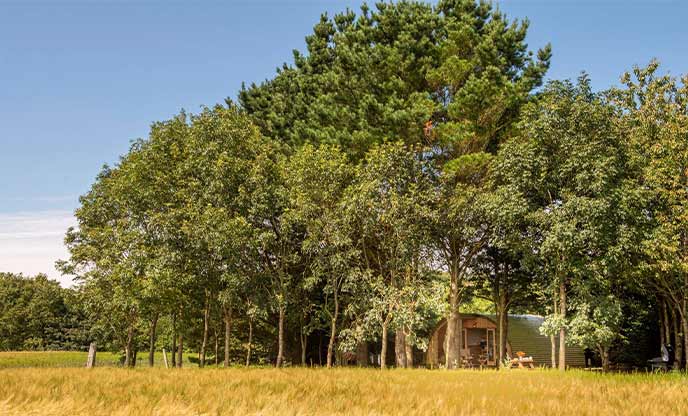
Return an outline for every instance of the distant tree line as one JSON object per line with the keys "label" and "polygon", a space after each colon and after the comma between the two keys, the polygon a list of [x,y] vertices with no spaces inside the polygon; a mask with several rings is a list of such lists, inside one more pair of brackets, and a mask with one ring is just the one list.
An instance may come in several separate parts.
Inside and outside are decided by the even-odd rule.
{"label": "distant tree line", "polygon": [[552,339],[552,366],[565,369],[567,343],[595,350],[606,369],[612,360],[642,362],[666,343],[674,346],[677,369],[685,365],[688,341],[688,81],[659,74],[657,62],[622,76],[622,87],[595,93],[586,74],[572,81],[543,81],[552,54],[548,45],[533,54],[525,43],[528,22],[511,21],[488,3],[458,0],[431,5],[414,2],[382,3],[371,9],[322,17],[306,40],[307,54],[295,52],[293,65],[284,65],[272,80],[242,88],[238,100],[153,124],[149,138],[138,140],[114,167],[105,167],[75,213],[79,224],[66,234],[71,258],[59,264],[64,273],[75,276],[93,337],[124,352],[125,365],[135,365],[137,351],[147,349],[151,365],[154,351],[162,346],[177,352],[175,364],[181,366],[182,351],[198,352],[198,365],[244,363],[336,365],[364,353],[366,345],[378,345],[383,369],[389,354],[397,367],[418,365],[413,352],[425,349],[431,329],[441,318],[447,318],[446,368],[460,366],[460,309],[476,299],[488,299],[498,324],[498,356],[505,359],[509,312],[546,314],[541,331]]}
{"label": "distant tree line", "polygon": [[0,351],[15,350],[80,350],[88,340],[87,318],[76,291],[61,287],[57,281],[51,280],[44,275],[32,277],[8,273],[0,273]]}

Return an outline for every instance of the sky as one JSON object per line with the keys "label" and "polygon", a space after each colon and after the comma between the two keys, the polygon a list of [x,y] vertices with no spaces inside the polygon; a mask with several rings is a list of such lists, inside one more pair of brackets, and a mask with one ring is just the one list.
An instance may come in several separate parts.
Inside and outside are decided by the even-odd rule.
{"label": "sky", "polygon": [[[171,117],[182,109],[192,112],[236,96],[242,83],[258,82],[271,77],[283,62],[291,62],[293,49],[305,50],[305,38],[323,11],[332,12],[359,8],[361,1],[305,0],[288,1],[268,0],[211,2],[92,0],[68,1],[0,0],[0,271],[21,272],[30,275],[43,272],[69,286],[71,279],[54,270],[54,261],[68,257],[62,241],[66,228],[76,223],[73,216],[80,195],[86,193],[103,164],[114,164],[134,139],[147,136],[151,122]],[[503,0],[496,3],[510,18],[530,19],[528,42],[533,50],[551,42],[553,55],[549,79],[575,78],[585,69],[597,90],[617,84],[620,73],[658,57],[665,71],[677,75],[688,71],[688,2],[679,0],[583,0]]]}

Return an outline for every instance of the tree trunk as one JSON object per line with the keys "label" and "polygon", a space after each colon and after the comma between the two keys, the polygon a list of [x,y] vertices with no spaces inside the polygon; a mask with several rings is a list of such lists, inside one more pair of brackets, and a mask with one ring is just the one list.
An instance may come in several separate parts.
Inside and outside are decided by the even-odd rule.
{"label": "tree trunk", "polygon": [[405,335],[400,327],[395,331],[395,362],[397,368],[406,368],[407,365],[406,360]]}
{"label": "tree trunk", "polygon": [[247,347],[246,362],[246,366],[248,367],[250,363],[251,355],[252,344],[253,330],[253,319],[249,318],[249,330]]}
{"label": "tree trunk", "polygon": [[[550,335],[551,351],[551,356],[552,368],[555,369],[557,368],[556,347],[556,339],[554,335]],[[553,297],[553,313],[556,314],[558,310],[558,309],[556,294]]]}
{"label": "tree trunk", "polygon": [[276,362],[276,367],[280,367],[283,365],[284,355],[284,332],[285,310],[285,306],[282,304],[280,304],[279,309],[278,335],[278,352]]}
{"label": "tree trunk", "polygon": [[367,366],[368,364],[368,345],[366,342],[362,342],[357,346],[357,350],[356,361],[358,366]]}
{"label": "tree trunk", "polygon": [[671,341],[672,335],[671,326],[671,322],[669,317],[668,306],[665,298],[662,302],[662,309],[664,325],[665,340],[666,344],[674,345]]}
{"label": "tree trunk", "polygon": [[172,319],[172,343],[171,354],[172,358],[171,362],[173,368],[176,367],[176,359],[177,343],[176,318],[176,314],[173,314]]}
{"label": "tree trunk", "polygon": [[682,338],[680,333],[680,329],[682,324],[681,321],[682,321],[678,311],[672,311],[673,322],[674,336],[675,345],[674,346],[674,359],[673,368],[677,370],[681,369],[682,360],[683,356],[683,345]]}
{"label": "tree trunk", "polygon": [[659,306],[660,308],[658,312],[659,317],[659,321],[660,345],[660,355],[661,353],[662,346],[663,346],[667,344],[666,338],[666,334],[664,328],[664,312],[665,307],[663,299],[659,301]]}
{"label": "tree trunk", "polygon": [[182,334],[179,334],[178,339],[177,363],[177,367],[182,369],[183,363],[183,338]]}
{"label": "tree trunk", "polygon": [[334,295],[334,301],[335,309],[331,319],[331,330],[330,337],[328,345],[327,360],[327,368],[331,368],[334,351],[335,340],[336,336],[336,326],[338,317],[339,309],[339,304],[336,289]]}
{"label": "tree trunk", "polygon": [[158,318],[158,314],[155,314],[151,322],[151,326],[149,340],[149,357],[148,359],[149,363],[149,367],[154,367],[154,359],[156,339],[156,331]]}
{"label": "tree trunk", "polygon": [[453,369],[458,367],[461,363],[460,352],[461,347],[459,339],[461,335],[456,333],[460,323],[459,304],[460,304],[458,274],[456,270],[452,270],[451,275],[449,302],[449,315],[447,320],[446,337],[447,344],[446,353],[446,360],[445,364],[447,369]]}
{"label": "tree trunk", "polygon": [[307,347],[308,336],[307,335],[304,327],[302,327],[300,332],[301,354],[301,365],[305,367],[307,365],[306,361]]}
{"label": "tree trunk", "polygon": [[209,328],[210,302],[210,294],[206,291],[206,295],[204,311],[204,318],[203,325],[204,325],[202,342],[199,354],[199,367],[201,368],[205,366],[206,350],[208,340]]}
{"label": "tree trunk", "polygon": [[[561,327],[559,334],[559,371],[565,371],[566,367],[566,331],[564,327]],[[560,314],[563,320],[566,318],[566,292],[565,283],[561,282],[559,288],[559,292],[560,300],[559,304],[560,308]]]}
{"label": "tree trunk", "polygon": [[224,362],[223,364],[225,368],[229,367],[230,355],[230,340],[231,334],[232,314],[232,310],[230,306],[224,306],[223,309],[224,325],[225,329],[224,342]]}
{"label": "tree trunk", "polygon": [[683,339],[683,343],[684,349],[683,347],[684,358],[683,362],[685,363],[686,368],[688,368],[688,321],[686,318],[686,314],[688,313],[687,309],[686,300],[684,299],[682,307],[683,308],[682,319]]}
{"label": "tree trunk", "polygon": [[413,358],[413,348],[410,342],[409,341],[409,334],[405,332],[404,336],[405,354],[406,355],[405,360],[406,368],[413,368],[414,361]]}
{"label": "tree trunk", "polygon": [[505,295],[500,294],[496,307],[498,330],[498,342],[497,353],[498,367],[501,367],[506,357],[506,346],[508,330],[507,300]]}
{"label": "tree trunk", "polygon": [[125,356],[124,367],[133,367],[133,349],[134,329],[133,325],[130,325],[127,332],[127,337],[125,347]]}
{"label": "tree trunk", "polygon": [[601,347],[599,350],[602,362],[603,373],[604,372],[608,372],[609,370],[609,352],[608,348]]}
{"label": "tree trunk", "polygon": [[388,324],[387,322],[383,322],[382,327],[382,343],[381,348],[380,367],[382,370],[386,369],[387,342],[388,334]]}
{"label": "tree trunk", "polygon": [[219,359],[218,354],[219,356],[219,340],[217,327],[215,324],[214,329],[214,362],[216,368],[218,365]]}

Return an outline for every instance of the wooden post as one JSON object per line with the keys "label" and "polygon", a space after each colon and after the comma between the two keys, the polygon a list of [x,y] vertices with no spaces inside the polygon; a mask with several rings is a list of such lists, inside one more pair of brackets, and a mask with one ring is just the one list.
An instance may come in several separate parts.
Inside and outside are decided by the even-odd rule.
{"label": "wooden post", "polygon": [[167,356],[167,353],[164,347],[162,350],[164,364],[166,369],[169,368]]}
{"label": "wooden post", "polygon": [[96,344],[95,342],[91,342],[89,349],[86,366],[87,368],[91,368],[95,367],[96,361]]}

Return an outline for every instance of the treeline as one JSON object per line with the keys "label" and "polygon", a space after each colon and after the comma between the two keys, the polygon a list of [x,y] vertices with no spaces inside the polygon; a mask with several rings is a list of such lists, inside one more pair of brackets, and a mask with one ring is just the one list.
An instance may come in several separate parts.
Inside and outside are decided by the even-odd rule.
{"label": "treeline", "polygon": [[60,287],[59,283],[42,275],[31,277],[8,273],[0,273],[0,350],[77,350],[82,348],[89,338],[86,315],[76,291]]}
{"label": "treeline", "polygon": [[[446,368],[460,366],[459,309],[473,297],[492,301],[499,328],[498,357],[505,358],[508,312],[517,310],[548,315],[542,330],[561,349],[555,367],[566,368],[566,343],[596,350],[606,369],[612,357],[635,351],[653,329],[661,335],[655,344],[672,343],[680,368],[688,351],[688,198],[688,92],[685,81],[658,74],[656,62],[622,76],[623,87],[594,93],[585,74],[576,83],[555,80],[542,86],[551,55],[549,45],[533,54],[525,43],[528,22],[511,21],[489,4],[456,0],[431,5],[413,2],[385,3],[321,19],[307,39],[308,54],[294,53],[294,65],[284,65],[273,79],[241,89],[238,101],[153,124],[149,138],[136,141],[115,167],[105,167],[75,213],[79,224],[65,238],[72,257],[60,265],[65,273],[75,275],[96,335],[124,351],[126,365],[134,365],[136,351],[148,348],[151,360],[160,343],[177,352],[196,350],[200,367],[209,362],[261,362],[335,365],[367,354],[365,345],[378,344],[383,369],[392,344],[396,366],[418,365],[413,351],[424,350],[432,325],[447,317]],[[162,324],[165,340],[157,339]]]}

